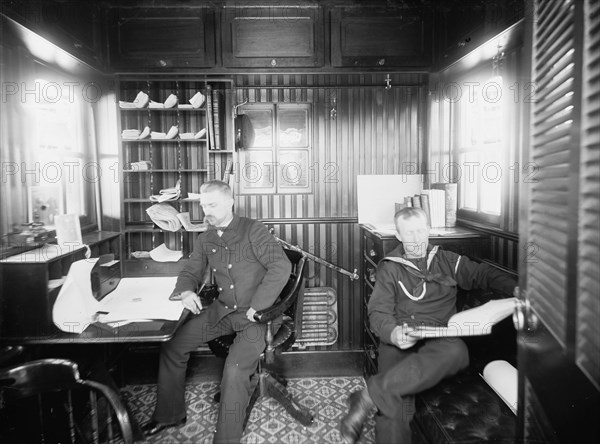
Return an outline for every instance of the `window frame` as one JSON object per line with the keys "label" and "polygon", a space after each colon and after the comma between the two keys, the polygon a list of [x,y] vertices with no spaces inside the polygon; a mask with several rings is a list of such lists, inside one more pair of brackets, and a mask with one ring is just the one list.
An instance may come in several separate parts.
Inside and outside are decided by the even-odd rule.
{"label": "window frame", "polygon": [[[249,114],[254,111],[267,110],[271,111],[272,126],[271,145],[246,147],[239,152],[239,169],[238,173],[239,195],[301,195],[313,193],[313,184],[309,177],[314,148],[312,121],[312,104],[307,102],[295,103],[261,102],[255,102],[243,105],[240,109],[241,113]],[[270,170],[268,174],[274,179],[271,187],[257,188],[246,186],[244,178],[246,169],[251,162],[247,162],[248,153],[258,153],[261,152],[271,152],[271,163],[276,171]],[[282,144],[281,135],[281,115],[288,110],[303,110],[306,114],[306,125],[305,144],[297,146],[286,146]],[[283,153],[305,153],[305,158],[300,164],[300,171],[306,166],[303,176],[307,185],[296,187],[292,185],[286,185],[282,177],[288,166],[283,166],[280,160]],[[266,168],[260,170],[261,174]]]}

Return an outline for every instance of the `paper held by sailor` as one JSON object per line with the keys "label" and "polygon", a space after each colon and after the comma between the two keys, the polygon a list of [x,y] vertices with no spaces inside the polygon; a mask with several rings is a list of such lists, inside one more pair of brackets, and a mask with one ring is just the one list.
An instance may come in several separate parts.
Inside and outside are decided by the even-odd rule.
{"label": "paper held by sailor", "polygon": [[513,313],[516,305],[516,298],[511,298],[491,300],[480,306],[459,312],[450,317],[447,327],[420,326],[413,330],[407,331],[408,336],[419,338],[450,337],[486,335],[491,334],[493,326]]}
{"label": "paper held by sailor", "polygon": [[152,320],[178,320],[183,310],[182,303],[170,301],[169,297],[175,285],[177,277],[160,277],[122,278],[116,289],[99,302],[93,296],[91,285],[91,271],[97,259],[75,261],[71,266],[53,307],[53,321],[56,326],[63,331],[73,333],[82,333],[90,324],[98,321],[105,322]]}

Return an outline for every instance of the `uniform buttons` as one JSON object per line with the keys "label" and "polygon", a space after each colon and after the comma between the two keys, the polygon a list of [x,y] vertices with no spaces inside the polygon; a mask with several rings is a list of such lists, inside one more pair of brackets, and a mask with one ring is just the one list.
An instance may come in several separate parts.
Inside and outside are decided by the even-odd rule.
{"label": "uniform buttons", "polygon": [[228,264],[228,269],[231,269],[232,268],[232,264]]}
{"label": "uniform buttons", "polygon": [[228,247],[225,247],[225,250],[228,250]]}
{"label": "uniform buttons", "polygon": [[237,305],[234,305],[233,308],[236,309],[237,309]]}
{"label": "uniform buttons", "polygon": [[229,308],[226,304],[225,307],[227,310]]}
{"label": "uniform buttons", "polygon": [[217,289],[220,291],[222,291],[222,288],[220,287]]}
{"label": "uniform buttons", "polygon": [[216,268],[213,268],[213,272],[216,272],[217,271]]}
{"label": "uniform buttons", "polygon": [[233,289],[234,287],[234,286],[232,283],[230,286],[230,289]]}
{"label": "uniform buttons", "polygon": [[212,252],[215,253],[216,253],[216,249],[212,249]]}

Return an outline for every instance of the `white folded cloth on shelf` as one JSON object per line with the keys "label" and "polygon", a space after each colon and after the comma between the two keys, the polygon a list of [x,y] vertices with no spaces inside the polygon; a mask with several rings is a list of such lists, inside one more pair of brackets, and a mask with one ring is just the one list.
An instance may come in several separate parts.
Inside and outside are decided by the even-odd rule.
{"label": "white folded cloth on shelf", "polygon": [[141,134],[139,129],[126,129],[122,131],[122,137],[123,139],[132,140],[137,140]]}
{"label": "white folded cloth on shelf", "polygon": [[146,211],[154,223],[163,230],[175,232],[181,228],[181,222],[177,216],[178,212],[175,208],[168,204],[164,203],[159,203],[149,207]]}
{"label": "white folded cloth on shelf", "polygon": [[151,131],[149,127],[147,125],[141,133],[140,132],[139,139],[144,139],[148,137],[150,135]]}
{"label": "white folded cloth on shelf", "polygon": [[174,125],[169,129],[168,133],[158,132],[151,131],[151,139],[160,140],[168,140],[173,139],[177,136],[178,132],[178,127]]}
{"label": "white folded cloth on shelf", "polygon": [[205,97],[201,92],[197,92],[189,101],[193,108],[199,108],[203,105],[205,101]]}
{"label": "white folded cloth on shelf", "polygon": [[145,93],[143,91],[139,91],[136,97],[133,102],[119,101],[120,108],[125,109],[134,109],[139,108],[137,109],[143,108],[147,105],[149,100],[149,96]]}
{"label": "white folded cloth on shelf", "polygon": [[164,103],[164,108],[173,108],[178,102],[178,97],[174,94],[170,94],[167,98]]}
{"label": "white folded cloth on shelf", "polygon": [[147,125],[141,133],[139,129],[126,129],[122,131],[122,139],[131,140],[136,140],[143,139],[149,136],[151,132],[149,127]]}
{"label": "white folded cloth on shelf", "polygon": [[151,169],[151,162],[149,161],[139,161],[137,162],[131,162],[130,164],[130,168],[135,171],[146,171]]}
{"label": "white folded cloth on shelf", "polygon": [[200,139],[205,136],[206,132],[205,128],[195,133],[181,133],[179,134],[179,138],[183,140],[187,140]]}
{"label": "white folded cloth on shelf", "polygon": [[156,102],[152,100],[151,99],[149,105],[148,103],[148,108],[153,109],[164,109],[164,104],[159,102]]}
{"label": "white folded cloth on shelf", "polygon": [[164,103],[156,102],[157,101],[150,100],[148,107],[152,109],[167,109],[172,108],[178,103],[178,99],[176,95],[174,94],[170,94],[167,98]]}
{"label": "white folded cloth on shelf", "polygon": [[154,195],[150,196],[150,200],[154,202],[162,202],[176,200],[181,196],[181,187],[179,179],[174,187],[168,188],[160,190],[158,195]]}

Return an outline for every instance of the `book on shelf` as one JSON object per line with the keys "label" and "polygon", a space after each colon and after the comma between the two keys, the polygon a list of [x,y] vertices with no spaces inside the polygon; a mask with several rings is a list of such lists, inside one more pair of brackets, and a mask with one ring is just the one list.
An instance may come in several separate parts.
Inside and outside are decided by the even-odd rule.
{"label": "book on shelf", "polygon": [[212,116],[213,120],[214,142],[214,150],[221,150],[223,145],[222,135],[220,129],[223,118],[222,113],[224,109],[223,97],[221,91],[212,89]]}
{"label": "book on shelf", "polygon": [[233,177],[234,179],[233,172],[233,161],[229,159],[226,164],[225,169],[223,173],[222,181],[230,185],[231,187],[233,184]]}
{"label": "book on shelf", "polygon": [[444,218],[446,227],[456,227],[457,207],[457,183],[431,183],[431,188],[435,190],[442,190],[444,193],[444,203],[445,207]]}
{"label": "book on shelf", "polygon": [[472,336],[487,335],[491,334],[492,327],[500,321],[513,314],[516,303],[516,298],[512,297],[511,298],[491,300],[477,307],[459,312],[450,317],[448,325],[444,327],[428,326],[419,326],[414,329],[408,329],[407,334],[413,337],[422,339],[426,338],[447,337]]}
{"label": "book on shelf", "polygon": [[411,198],[412,200],[412,206],[416,208],[422,208],[420,194],[416,194]]}
{"label": "book on shelf", "polygon": [[430,223],[431,223],[431,215],[430,210],[429,195],[423,192],[420,196],[421,206],[422,208],[425,212]]}
{"label": "book on shelf", "polygon": [[444,190],[434,189],[430,189],[428,190],[423,190],[422,194],[425,196],[428,203],[429,211],[430,224],[432,228],[446,227],[446,219],[445,194]]}
{"label": "book on shelf", "polygon": [[206,90],[206,114],[207,124],[208,142],[208,146],[209,150],[216,150],[215,141],[215,133],[213,113],[213,100],[212,87],[209,85],[207,85]]}

